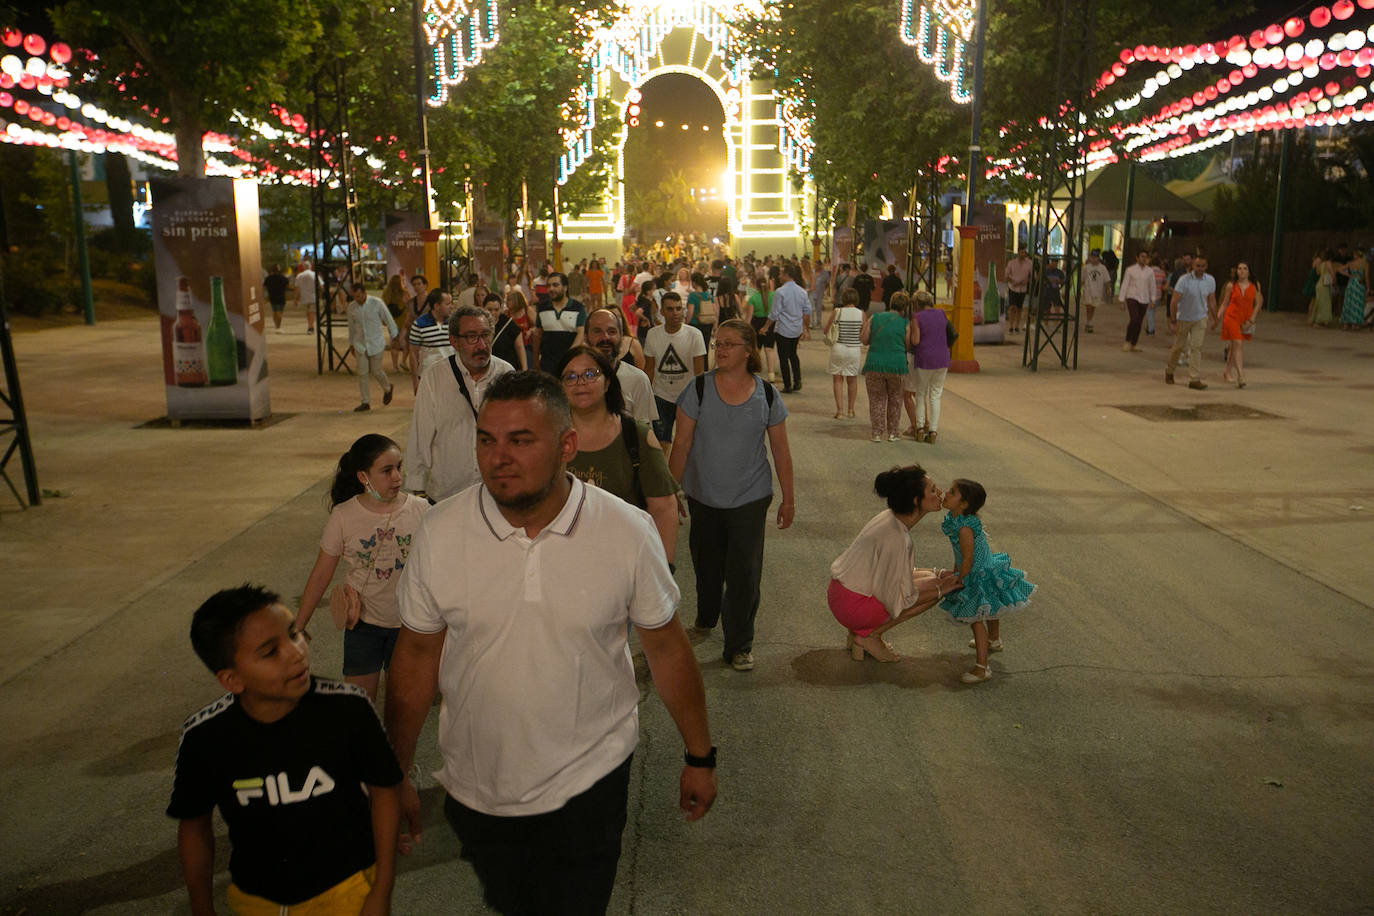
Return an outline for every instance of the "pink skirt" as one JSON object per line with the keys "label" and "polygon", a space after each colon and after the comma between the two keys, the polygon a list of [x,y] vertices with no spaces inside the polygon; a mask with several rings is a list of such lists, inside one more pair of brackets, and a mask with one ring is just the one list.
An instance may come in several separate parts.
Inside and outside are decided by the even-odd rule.
{"label": "pink skirt", "polygon": [[847,588],[838,580],[832,578],[827,593],[828,605],[835,619],[844,627],[859,636],[868,636],[873,629],[889,622],[891,618],[882,602],[872,596],[862,595]]}

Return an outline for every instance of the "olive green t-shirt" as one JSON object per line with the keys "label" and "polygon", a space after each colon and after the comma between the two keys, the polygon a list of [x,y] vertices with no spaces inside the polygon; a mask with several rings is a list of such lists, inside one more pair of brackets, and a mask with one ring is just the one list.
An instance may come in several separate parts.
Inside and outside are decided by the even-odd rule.
{"label": "olive green t-shirt", "polygon": [[[638,505],[632,478],[633,466],[622,436],[618,435],[607,447],[596,451],[579,451],[568,465],[568,470],[585,482],[601,488],[634,505]],[[645,497],[673,496],[680,488],[670,474],[662,448],[648,446],[649,424],[636,420],[635,427],[639,442],[639,475],[640,486]]]}

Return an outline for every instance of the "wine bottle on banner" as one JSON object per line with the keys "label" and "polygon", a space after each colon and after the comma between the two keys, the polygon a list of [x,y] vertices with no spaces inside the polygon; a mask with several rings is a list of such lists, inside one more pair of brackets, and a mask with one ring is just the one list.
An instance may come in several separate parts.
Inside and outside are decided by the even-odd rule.
{"label": "wine bottle on banner", "polygon": [[176,299],[177,318],[173,328],[173,370],[175,384],[180,387],[198,387],[208,384],[205,349],[201,328],[192,309],[189,281],[186,277],[179,277]]}
{"label": "wine bottle on banner", "polygon": [[211,277],[212,314],[206,333],[205,343],[209,380],[211,385],[232,385],[237,383],[237,347],[233,331],[227,315],[224,298],[222,277]]}
{"label": "wine bottle on banner", "polygon": [[1001,316],[1001,299],[998,286],[995,262],[989,262],[988,269],[988,285],[983,297],[983,319],[985,323],[995,323],[999,321]]}

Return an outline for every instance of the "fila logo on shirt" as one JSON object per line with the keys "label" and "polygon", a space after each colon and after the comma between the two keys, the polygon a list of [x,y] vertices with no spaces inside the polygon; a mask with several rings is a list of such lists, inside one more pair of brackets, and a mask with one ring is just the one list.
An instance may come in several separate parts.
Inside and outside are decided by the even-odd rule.
{"label": "fila logo on shirt", "polygon": [[273,806],[298,803],[333,791],[336,783],[323,768],[317,765],[309,770],[303,786],[298,790],[291,790],[286,771],[260,778],[235,780],[232,785],[240,806],[247,806],[251,800],[266,796],[268,803]]}

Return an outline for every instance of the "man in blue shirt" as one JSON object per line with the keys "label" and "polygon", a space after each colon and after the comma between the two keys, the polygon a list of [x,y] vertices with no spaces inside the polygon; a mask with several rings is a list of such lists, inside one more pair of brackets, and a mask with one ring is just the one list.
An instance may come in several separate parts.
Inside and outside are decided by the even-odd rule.
{"label": "man in blue shirt", "polygon": [[1184,274],[1175,284],[1168,306],[1169,328],[1176,335],[1165,370],[1165,382],[1174,384],[1174,370],[1178,366],[1184,349],[1188,350],[1189,388],[1199,390],[1209,387],[1200,378],[1201,350],[1206,329],[1216,323],[1216,286],[1214,278],[1206,272],[1207,262],[1205,256],[1194,256],[1191,272]]}
{"label": "man in blue shirt", "polygon": [[788,264],[785,268],[786,281],[771,297],[769,319],[760,333],[765,335],[773,331],[785,393],[801,390],[800,366],[797,349],[799,339],[810,339],[805,319],[812,311],[810,297],[799,285],[800,271],[796,265]]}

